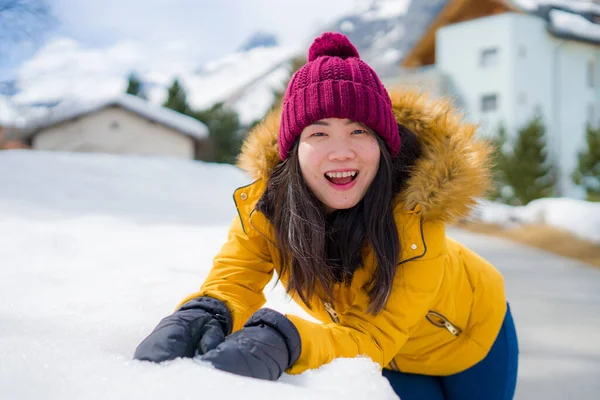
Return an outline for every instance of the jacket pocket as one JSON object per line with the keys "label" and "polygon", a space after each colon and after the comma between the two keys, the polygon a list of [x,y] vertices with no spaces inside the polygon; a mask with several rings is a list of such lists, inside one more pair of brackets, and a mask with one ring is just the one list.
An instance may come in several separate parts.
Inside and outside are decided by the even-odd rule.
{"label": "jacket pocket", "polygon": [[457,337],[462,333],[462,330],[455,325],[447,318],[442,314],[432,310],[430,310],[426,316],[426,318],[430,323],[439,328],[442,328],[447,330],[453,335]]}

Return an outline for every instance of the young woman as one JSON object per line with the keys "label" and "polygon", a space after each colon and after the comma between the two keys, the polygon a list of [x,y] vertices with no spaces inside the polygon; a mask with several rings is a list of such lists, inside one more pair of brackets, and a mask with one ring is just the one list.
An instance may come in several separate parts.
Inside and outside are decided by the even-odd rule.
{"label": "young woman", "polygon": [[[158,362],[197,355],[220,369],[247,376],[276,381],[284,371],[293,375],[326,364],[336,358],[365,355],[381,365],[385,377],[403,400],[422,399],[512,399],[516,387],[518,347],[512,316],[506,302],[502,275],[490,264],[463,245],[445,236],[444,224],[465,215],[487,188],[489,146],[475,138],[476,127],[463,122],[447,103],[431,103],[415,93],[392,92],[390,97],[374,71],[360,59],[355,47],[342,35],[328,32],[315,40],[309,51],[308,62],[291,78],[281,110],[273,113],[248,136],[238,164],[257,179],[253,184],[235,190],[234,197],[238,212],[226,241],[200,291],[187,297],[173,314],[165,318],[136,349],[136,359]],[[263,289],[275,272],[292,297],[322,324],[263,308]]]}

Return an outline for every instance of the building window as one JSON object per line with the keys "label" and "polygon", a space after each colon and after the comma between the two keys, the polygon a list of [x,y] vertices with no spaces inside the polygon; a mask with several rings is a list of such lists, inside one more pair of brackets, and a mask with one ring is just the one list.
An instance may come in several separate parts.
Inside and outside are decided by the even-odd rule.
{"label": "building window", "polygon": [[587,120],[588,124],[593,128],[596,128],[597,123],[596,116],[596,107],[595,103],[590,103],[588,105]]}
{"label": "building window", "polygon": [[112,121],[110,125],[110,126],[112,130],[116,130],[119,129],[120,126],[118,122],[116,121]]}
{"label": "building window", "polygon": [[587,64],[587,83],[588,87],[593,88],[596,86],[596,77],[595,64],[594,60],[589,60]]}
{"label": "building window", "polygon": [[498,96],[495,94],[491,94],[487,95],[483,95],[481,98],[481,111],[484,112],[489,112],[497,110],[498,106]]}
{"label": "building window", "polygon": [[499,62],[499,52],[497,48],[489,48],[481,51],[480,58],[480,66],[486,68],[484,67],[489,67],[497,65]]}

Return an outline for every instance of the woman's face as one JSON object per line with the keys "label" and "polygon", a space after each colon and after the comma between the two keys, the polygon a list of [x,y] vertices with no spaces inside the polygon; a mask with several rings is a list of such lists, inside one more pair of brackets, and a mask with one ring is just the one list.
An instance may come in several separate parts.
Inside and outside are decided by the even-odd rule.
{"label": "woman's face", "polygon": [[311,190],[320,201],[325,205],[328,212],[336,210],[352,208],[362,200],[378,171],[380,156],[380,149],[374,132],[359,123],[347,119],[327,118],[315,122],[304,129],[300,136],[298,148],[299,165],[304,179]]}

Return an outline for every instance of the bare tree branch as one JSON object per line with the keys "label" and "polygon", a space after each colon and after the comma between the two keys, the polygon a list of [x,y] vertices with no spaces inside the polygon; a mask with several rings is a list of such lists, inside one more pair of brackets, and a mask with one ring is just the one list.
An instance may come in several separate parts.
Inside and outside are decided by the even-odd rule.
{"label": "bare tree branch", "polygon": [[49,5],[47,0],[0,0],[0,40],[6,45],[24,40],[34,40],[39,37],[55,23],[54,17],[52,16]]}

